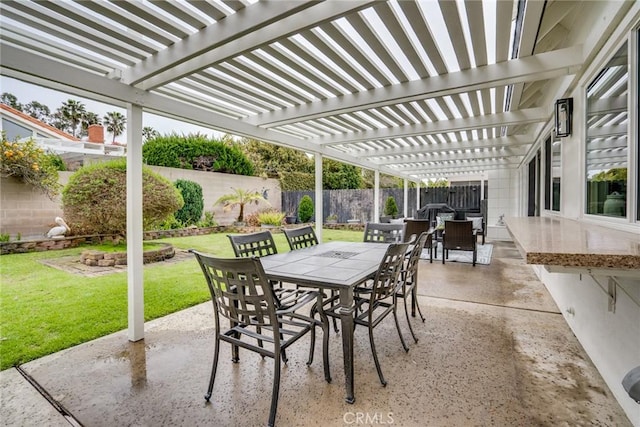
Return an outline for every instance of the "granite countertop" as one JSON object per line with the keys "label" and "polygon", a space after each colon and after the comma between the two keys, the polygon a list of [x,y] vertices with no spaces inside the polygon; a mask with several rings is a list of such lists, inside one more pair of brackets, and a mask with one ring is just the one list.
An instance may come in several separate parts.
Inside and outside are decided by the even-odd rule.
{"label": "granite countertop", "polygon": [[638,269],[640,275],[640,235],[568,219],[552,217],[513,217],[506,219],[507,228],[527,264],[591,268]]}

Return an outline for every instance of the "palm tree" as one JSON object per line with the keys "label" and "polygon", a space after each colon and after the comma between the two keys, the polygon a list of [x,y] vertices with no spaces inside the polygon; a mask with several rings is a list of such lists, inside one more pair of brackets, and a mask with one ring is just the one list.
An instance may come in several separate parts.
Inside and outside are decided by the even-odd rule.
{"label": "palm tree", "polygon": [[81,121],[82,133],[84,135],[88,134],[88,127],[91,125],[96,124],[100,124],[100,120],[99,115],[93,112],[86,112],[83,116]]}
{"label": "palm tree", "polygon": [[159,132],[154,129],[154,128],[150,126],[147,126],[143,127],[142,132],[143,140],[146,142],[148,140],[156,137],[159,136]]}
{"label": "palm tree", "polygon": [[233,193],[221,196],[215,203],[217,205],[221,204],[226,212],[238,206],[240,210],[237,218],[237,222],[242,223],[244,220],[244,207],[248,204],[257,204],[261,201],[268,203],[258,191],[250,191],[242,189],[233,189],[232,187]]}
{"label": "palm tree", "polygon": [[113,111],[106,114],[103,119],[103,123],[106,127],[107,131],[113,134],[113,138],[112,143],[115,143],[115,138],[123,133],[125,129],[126,117],[119,112]]}
{"label": "palm tree", "polygon": [[61,108],[61,112],[64,119],[69,121],[71,126],[73,136],[76,137],[76,132],[78,125],[81,121],[83,116],[86,112],[86,106],[79,101],[70,99],[63,103]]}

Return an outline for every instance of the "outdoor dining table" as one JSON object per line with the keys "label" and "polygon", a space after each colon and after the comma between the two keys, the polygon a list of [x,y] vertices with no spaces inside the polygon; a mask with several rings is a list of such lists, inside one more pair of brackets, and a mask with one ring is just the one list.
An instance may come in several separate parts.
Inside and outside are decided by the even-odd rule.
{"label": "outdoor dining table", "polygon": [[354,317],[354,288],[368,279],[373,278],[385,254],[388,244],[374,243],[331,241],[306,248],[285,253],[281,253],[262,257],[261,261],[266,274],[269,279],[321,289],[337,290],[339,294],[339,310],[341,324],[346,391],[346,402],[355,403],[354,380],[354,350],[353,339]]}

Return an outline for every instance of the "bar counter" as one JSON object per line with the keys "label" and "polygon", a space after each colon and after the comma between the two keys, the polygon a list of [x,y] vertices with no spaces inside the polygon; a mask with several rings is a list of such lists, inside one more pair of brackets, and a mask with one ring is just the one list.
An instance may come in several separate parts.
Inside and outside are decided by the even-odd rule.
{"label": "bar counter", "polygon": [[526,263],[530,264],[571,267],[590,269],[610,269],[637,270],[640,277],[640,235],[568,219],[551,217],[512,217],[505,220],[507,228]]}

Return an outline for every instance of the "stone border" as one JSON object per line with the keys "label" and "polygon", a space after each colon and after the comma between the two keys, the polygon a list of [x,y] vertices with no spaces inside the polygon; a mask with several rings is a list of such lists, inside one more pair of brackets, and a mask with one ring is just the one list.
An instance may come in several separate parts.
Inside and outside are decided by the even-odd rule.
{"label": "stone border", "polygon": [[[117,265],[127,265],[127,252],[107,252],[95,250],[84,250],[80,257],[80,262],[86,265],[90,266],[111,267]],[[162,248],[155,250],[148,250],[143,252],[143,263],[145,264],[163,261],[175,257],[175,250],[172,244],[168,243],[156,243]]]}
{"label": "stone border", "polygon": [[[23,241],[0,242],[0,255],[57,250],[78,247],[84,245],[93,245],[107,243],[117,243],[125,238],[121,235],[87,235],[83,236],[74,236],[50,239]],[[239,226],[215,226],[200,228],[194,227],[170,230],[157,230],[144,232],[143,237],[144,240],[153,240],[172,237],[181,237],[201,235],[224,232],[229,233],[251,233],[261,231],[261,227]],[[325,228],[329,229],[361,231],[364,230],[364,224],[323,224]],[[281,232],[282,228],[297,228],[306,224],[293,224],[270,229],[270,231],[277,233]]]}

